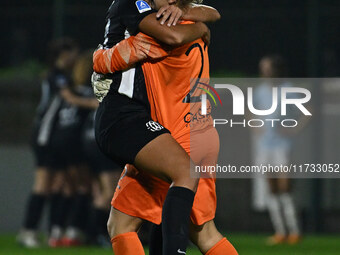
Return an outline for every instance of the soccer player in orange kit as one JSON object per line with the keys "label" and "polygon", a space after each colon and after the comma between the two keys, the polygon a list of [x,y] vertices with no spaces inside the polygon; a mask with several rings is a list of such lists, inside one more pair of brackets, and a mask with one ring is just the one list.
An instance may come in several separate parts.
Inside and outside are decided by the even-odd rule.
{"label": "soccer player in orange kit", "polygon": [[[218,134],[212,125],[212,119],[210,115],[205,116],[200,113],[202,89],[209,81],[209,61],[207,51],[207,46],[201,39],[169,51],[148,36],[140,33],[135,37],[131,37],[110,49],[98,49],[94,55],[94,68],[97,73],[109,73],[128,68],[138,61],[146,60],[142,66],[145,77],[152,118],[168,129],[176,140],[191,156],[196,165],[202,166],[207,165],[215,165],[217,161],[219,146]],[[162,206],[170,184],[128,166],[122,176],[112,202],[113,209],[109,221],[109,230],[114,245],[117,234],[117,229],[124,229],[120,232],[137,231],[144,219],[157,224],[161,223]],[[215,216],[216,204],[215,179],[211,176],[200,180],[191,215],[192,224],[191,233],[191,239],[200,249],[203,254],[215,255],[220,254],[238,254],[234,248],[217,230],[213,221]],[[161,246],[155,247],[150,246],[150,254],[161,254]],[[149,58],[158,59],[157,62]],[[124,249],[130,249],[126,245]]]}
{"label": "soccer player in orange kit", "polygon": [[[185,252],[188,242],[190,214],[199,180],[198,178],[192,178],[190,174],[190,167],[194,164],[189,156],[170,134],[170,132],[160,124],[152,120],[149,107],[144,75],[141,64],[137,64],[128,70],[110,74],[106,76],[110,88],[102,96],[102,100],[96,113],[95,130],[97,143],[101,151],[123,168],[127,164],[132,164],[146,172],[171,182],[172,186],[168,189],[162,212],[163,236],[164,240],[163,255],[176,255],[178,250]],[[148,2],[141,0],[114,0],[109,9],[107,15],[103,47],[110,48],[117,44],[130,35],[135,35],[141,31],[169,45],[181,45],[207,35],[210,31],[205,24],[201,22],[187,25],[180,25],[173,27],[163,26],[156,20],[156,12],[150,6]],[[113,247],[116,254],[124,254],[125,249],[120,249],[128,239],[138,244],[133,249],[134,254],[144,253],[143,247],[141,246],[136,232],[125,235],[116,228],[117,234]]]}

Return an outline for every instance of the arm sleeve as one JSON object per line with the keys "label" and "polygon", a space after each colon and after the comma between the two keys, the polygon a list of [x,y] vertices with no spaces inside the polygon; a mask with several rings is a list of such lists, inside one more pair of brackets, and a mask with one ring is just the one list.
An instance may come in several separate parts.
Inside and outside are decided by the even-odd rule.
{"label": "arm sleeve", "polygon": [[135,36],[130,37],[127,39],[122,41],[115,46],[109,49],[105,49],[101,48],[95,51],[93,57],[93,68],[95,72],[104,74],[108,73],[112,73],[123,70],[127,69],[137,63],[147,59],[158,59],[163,58],[169,55],[169,52],[165,49],[157,42],[152,38],[142,33],[140,33]]}

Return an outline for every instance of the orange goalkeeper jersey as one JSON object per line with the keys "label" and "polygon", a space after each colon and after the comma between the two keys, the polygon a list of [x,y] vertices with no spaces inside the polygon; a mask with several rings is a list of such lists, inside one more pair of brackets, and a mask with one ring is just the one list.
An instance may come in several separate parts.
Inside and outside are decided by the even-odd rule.
{"label": "orange goalkeeper jersey", "polygon": [[201,115],[201,96],[206,93],[202,89],[208,89],[206,85],[209,83],[209,64],[208,49],[201,39],[170,51],[166,50],[152,38],[139,32],[138,35],[121,42],[111,49],[103,49],[97,50],[94,54],[94,71],[102,73],[110,73],[131,67],[135,62],[144,61],[142,66],[144,73],[145,79],[151,110],[151,115],[153,119],[169,129],[176,140],[182,140],[183,136],[189,135],[190,132],[204,129],[212,125],[212,119],[210,115],[211,109],[209,101],[207,101],[208,115]]}
{"label": "orange goalkeeper jersey", "polygon": [[[171,131],[173,137],[177,140],[193,131],[202,130],[212,125],[212,119],[208,111],[208,115],[201,115],[201,95],[205,93],[201,88],[207,89],[205,84],[209,84],[209,64],[208,49],[201,39],[196,41],[185,45],[172,51],[169,56],[161,61],[147,61],[142,66],[144,72],[150,105],[152,118],[157,121]],[[212,108],[208,102],[208,109]]]}

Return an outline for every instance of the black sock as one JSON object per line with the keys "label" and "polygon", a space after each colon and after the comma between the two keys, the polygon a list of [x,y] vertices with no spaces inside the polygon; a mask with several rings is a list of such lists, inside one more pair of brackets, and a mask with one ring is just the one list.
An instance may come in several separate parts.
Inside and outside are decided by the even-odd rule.
{"label": "black sock", "polygon": [[97,235],[108,235],[107,228],[107,223],[109,215],[109,210],[104,209],[100,209],[96,208],[95,210],[96,232]]}
{"label": "black sock", "polygon": [[107,223],[110,211],[107,209],[96,208],[92,207],[91,209],[89,223],[88,227],[87,232],[92,243],[96,241],[98,236],[106,236],[109,238],[107,227]]}
{"label": "black sock", "polygon": [[52,222],[52,226],[58,226],[62,228],[66,227],[65,226],[65,222],[66,224],[67,220],[68,222],[70,209],[74,200],[73,201],[73,197],[64,196],[62,195],[56,207],[56,209],[55,214],[56,212],[56,217],[54,222]]}
{"label": "black sock", "polygon": [[83,230],[86,228],[86,224],[88,216],[89,202],[89,195],[87,194],[78,194],[74,197],[74,201],[71,206],[70,211],[68,225],[74,227],[78,229]]}
{"label": "black sock", "polygon": [[162,230],[162,225],[160,225],[152,224],[150,232],[149,249],[149,255],[158,255],[162,254],[163,241]]}
{"label": "black sock", "polygon": [[30,230],[36,230],[40,221],[42,213],[45,203],[46,199],[46,195],[42,195],[34,194],[32,193],[29,198],[26,210],[26,213],[24,221],[24,228]]}
{"label": "black sock", "polygon": [[169,189],[169,190],[163,206],[162,221],[163,245],[163,255],[177,255],[185,252],[188,244],[189,234],[189,229],[190,215],[194,199],[195,193],[189,189],[181,187],[173,187]]}
{"label": "black sock", "polygon": [[62,195],[59,193],[55,193],[50,196],[49,216],[48,221],[48,228],[50,232],[52,226],[55,225],[58,220],[58,208],[62,199]]}

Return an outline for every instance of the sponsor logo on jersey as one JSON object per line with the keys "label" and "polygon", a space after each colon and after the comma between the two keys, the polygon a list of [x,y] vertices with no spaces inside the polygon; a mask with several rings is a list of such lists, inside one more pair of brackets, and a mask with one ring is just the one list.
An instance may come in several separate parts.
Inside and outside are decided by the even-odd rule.
{"label": "sponsor logo on jersey", "polygon": [[146,123],[147,130],[148,129],[153,132],[162,131],[160,130],[164,129],[164,127],[158,123],[153,121],[149,121],[148,123]]}
{"label": "sponsor logo on jersey", "polygon": [[152,9],[147,2],[146,2],[142,0],[138,0],[140,1],[136,1],[136,5],[139,12],[140,13],[144,13],[144,12],[152,10]]}

